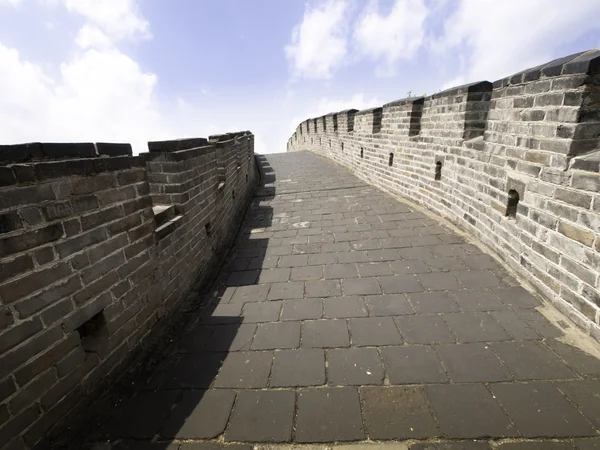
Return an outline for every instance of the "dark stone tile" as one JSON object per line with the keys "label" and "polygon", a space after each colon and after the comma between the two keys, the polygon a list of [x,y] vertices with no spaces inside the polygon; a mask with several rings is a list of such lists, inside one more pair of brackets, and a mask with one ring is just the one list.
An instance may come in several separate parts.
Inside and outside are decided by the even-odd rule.
{"label": "dark stone tile", "polygon": [[283,302],[283,310],[281,316],[281,320],[287,321],[292,320],[320,319],[323,314],[323,307],[322,300],[317,298],[305,298],[307,299],[287,300]]}
{"label": "dark stone tile", "polygon": [[333,279],[354,278],[358,276],[357,270],[355,264],[335,264],[331,265],[324,266],[324,279]]}
{"label": "dark stone tile", "polygon": [[557,356],[539,342],[529,341],[527,342],[515,342],[497,343],[491,344],[492,348],[509,369],[517,380],[554,379],[562,379],[575,378],[576,376]]}
{"label": "dark stone tile", "polygon": [[505,443],[501,443],[496,449],[503,450],[575,450],[574,444],[571,440],[567,441],[559,442],[545,440],[543,441],[512,442]]}
{"label": "dark stone tile", "polygon": [[168,375],[164,388],[169,389],[194,389],[208,388],[216,376],[226,356],[226,353],[206,352],[208,353],[195,353],[182,355]]}
{"label": "dark stone tile", "polygon": [[412,316],[403,316],[395,318],[400,332],[402,336],[407,343],[416,344],[454,343],[456,340],[443,320],[438,315],[414,315]]}
{"label": "dark stone tile", "polygon": [[600,429],[600,379],[591,380],[555,382],[556,386],[569,398],[590,421],[597,429]]}
{"label": "dark stone tile", "polygon": [[470,269],[477,270],[482,270],[486,269],[491,270],[500,268],[502,266],[490,256],[485,254],[474,254],[472,255],[464,256],[460,257],[460,261],[466,266]]}
{"label": "dark stone tile", "polygon": [[308,262],[308,255],[286,255],[280,257],[279,260],[278,267],[284,268],[289,267],[299,267],[306,266]]}
{"label": "dark stone tile", "polygon": [[375,250],[367,250],[367,254],[369,261],[375,262],[380,261],[393,261],[399,259],[399,255],[398,250],[394,249],[377,249]]}
{"label": "dark stone tile", "polygon": [[463,286],[468,289],[478,289],[496,287],[500,285],[501,281],[498,277],[495,276],[493,272],[485,270],[467,270],[463,271],[453,271],[452,275],[456,277]]}
{"label": "dark stone tile", "polygon": [[395,261],[389,263],[393,270],[397,275],[406,275],[411,274],[426,273],[431,272],[429,268],[422,260],[414,259],[407,259],[403,260]]}
{"label": "dark stone tile", "polygon": [[297,348],[300,343],[300,322],[275,322],[273,323],[265,323],[259,324],[252,344],[252,350],[280,349]]}
{"label": "dark stone tile", "polygon": [[401,347],[390,347],[382,348],[381,352],[386,368],[388,378],[391,384],[410,384],[441,383],[449,381],[447,376],[436,353],[430,347],[424,346],[405,346]]}
{"label": "dark stone tile", "polygon": [[385,294],[409,293],[416,292],[422,292],[424,289],[414,275],[398,275],[396,276],[380,277],[379,282]]}
{"label": "dark stone tile", "polygon": [[467,312],[474,311],[487,311],[506,310],[507,306],[488,290],[456,290],[450,292],[462,310]]}
{"label": "dark stone tile", "polygon": [[249,352],[238,352],[228,354],[214,382],[214,387],[223,388],[263,388],[267,386],[273,355],[272,352],[259,352],[251,351]]}
{"label": "dark stone tile", "polygon": [[[551,322],[538,311],[534,309],[515,309],[521,318],[543,338],[550,339],[558,338],[563,336],[564,332]],[[568,328],[568,323],[562,322],[566,324],[566,328]]]}
{"label": "dark stone tile", "polygon": [[591,376],[595,377],[600,376],[600,360],[593,356],[576,347],[554,339],[547,339],[544,343],[548,346],[573,369],[583,376]]}
{"label": "dark stone tile", "polygon": [[370,261],[370,260],[365,251],[354,251],[350,252],[342,252],[335,254],[338,262],[341,263],[355,263],[366,262]]}
{"label": "dark stone tile", "polygon": [[144,392],[131,399],[125,401],[114,410],[112,414],[113,420],[109,421],[107,425],[103,427],[102,435],[112,440],[120,438],[143,439],[152,439],[156,434],[174,405],[179,394],[179,391],[157,391],[155,392]]}
{"label": "dark stone tile", "polygon": [[460,289],[461,286],[457,279],[449,273],[437,272],[432,273],[423,273],[417,275],[419,281],[424,288],[424,290],[445,290]]}
{"label": "dark stone tile", "polygon": [[292,268],[291,276],[291,280],[300,281],[319,280],[323,278],[323,267],[318,265],[311,265],[304,267],[298,267]]}
{"label": "dark stone tile", "polygon": [[345,297],[341,297],[327,298],[323,299],[324,309],[324,314],[326,318],[337,318],[360,317],[364,317],[368,316],[368,312],[362,297],[352,296]]}
{"label": "dark stone tile", "polygon": [[516,312],[512,310],[504,310],[502,311],[491,311],[490,314],[509,334],[514,340],[538,340],[542,338],[523,320],[522,320]]}
{"label": "dark stone tile", "polygon": [[451,380],[455,382],[487,382],[508,381],[512,380],[510,373],[488,345],[484,344],[473,343],[473,344],[440,345],[435,348],[438,353]]}
{"label": "dark stone tile", "polygon": [[360,389],[360,396],[362,400],[364,421],[370,439],[382,440],[399,439],[424,439],[434,437],[439,435],[436,422],[429,407],[427,399],[421,388],[413,387],[366,387]]}
{"label": "dark stone tile", "polygon": [[394,273],[391,268],[389,263],[385,262],[375,262],[373,263],[363,263],[357,265],[358,271],[361,277],[370,277],[391,275]]}
{"label": "dark stone tile", "polygon": [[325,357],[324,350],[320,349],[299,349],[295,350],[284,350],[276,352],[274,356],[270,385],[272,387],[284,387],[313,386],[325,384]]}
{"label": "dark stone tile", "polygon": [[339,280],[326,280],[322,281],[309,281],[305,282],[305,296],[311,298],[335,297],[336,296],[342,295],[341,286]]}
{"label": "dark stone tile", "polygon": [[401,315],[414,314],[414,309],[403,294],[397,294],[395,295],[378,295],[366,297],[367,306],[371,316],[388,316]]}
{"label": "dark stone tile", "polygon": [[345,320],[313,320],[311,321],[306,321],[302,323],[302,339],[301,346],[308,348],[328,348],[349,347],[349,334]]}
{"label": "dark stone tile", "polygon": [[452,298],[445,292],[422,292],[420,293],[416,293],[408,294],[408,297],[412,305],[417,313],[425,314],[434,313],[447,313],[459,311],[459,308]]}
{"label": "dark stone tile", "polygon": [[258,280],[259,283],[272,283],[287,282],[290,278],[290,268],[273,268],[261,270]]}
{"label": "dark stone tile", "polygon": [[448,326],[456,336],[459,342],[467,343],[470,342],[487,342],[508,340],[512,339],[508,334],[489,314],[482,312],[465,312],[467,313],[445,314],[442,316]]}
{"label": "dark stone tile", "polygon": [[198,326],[194,328],[188,333],[184,337],[179,344],[179,351],[184,352],[213,351],[236,351],[249,349],[252,338],[256,329],[256,325],[252,324],[224,324],[222,325]]}
{"label": "dark stone tile", "polygon": [[444,257],[426,258],[422,261],[431,269],[432,272],[446,272],[454,270],[462,270],[466,268],[464,264],[457,257],[453,256]]}
{"label": "dark stone tile", "polygon": [[[208,443],[183,443],[179,449],[180,450],[253,450],[254,447],[251,445],[235,444],[226,444]],[[165,448],[160,447],[155,450],[165,450]],[[170,450],[172,449],[168,448],[166,450]]]}
{"label": "dark stone tile", "polygon": [[279,320],[280,313],[282,306],[282,301],[274,301],[272,302],[250,302],[244,304],[243,313],[243,322],[251,323],[266,322],[271,322]]}
{"label": "dark stone tile", "polygon": [[429,443],[418,443],[411,446],[409,450],[493,450],[489,443],[481,441],[471,441],[452,441]]}
{"label": "dark stone tile", "polygon": [[266,284],[267,285],[259,285],[243,286],[236,288],[236,289],[229,303],[261,302],[266,300],[270,285]]}
{"label": "dark stone tile", "polygon": [[335,253],[321,253],[317,254],[309,254],[308,264],[309,266],[318,265],[318,266],[337,263],[337,257]]}
{"label": "dark stone tile", "polygon": [[225,436],[226,441],[257,442],[291,442],[291,437],[295,404],[295,392],[290,390],[283,390],[271,391],[264,390],[260,391],[241,391],[238,395]]}
{"label": "dark stone tile", "polygon": [[268,300],[300,299],[304,297],[304,282],[288,282],[284,283],[275,283],[271,284],[268,296]]}
{"label": "dark stone tile", "polygon": [[423,247],[419,247],[417,248],[406,248],[398,249],[397,252],[401,259],[408,260],[424,260],[428,258],[433,258],[434,256],[433,252],[429,248]]}
{"label": "dark stone tile", "polygon": [[496,398],[502,405],[504,409],[524,437],[559,437],[582,436],[595,436],[595,430],[591,425],[564,397],[550,382],[533,382],[521,384],[491,384],[490,388]]}
{"label": "dark stone tile", "polygon": [[355,295],[366,295],[379,294],[381,293],[381,289],[378,282],[377,283],[377,278],[354,278],[352,279],[343,279],[342,284],[344,295],[348,296]]}
{"label": "dark stone tile", "polygon": [[600,436],[599,438],[581,439],[575,439],[575,446],[576,450],[600,450]]}
{"label": "dark stone tile", "polygon": [[348,320],[348,324],[352,342],[352,346],[370,346],[397,345],[401,344],[402,340],[394,322],[391,317],[369,317],[365,318],[356,318]]}
{"label": "dark stone tile", "polygon": [[209,307],[203,314],[199,323],[206,324],[217,324],[240,323],[242,319],[240,319],[243,303],[231,304],[226,303],[215,305],[214,309]]}
{"label": "dark stone tile", "polygon": [[424,388],[432,406],[443,433],[447,436],[453,438],[476,438],[487,437],[498,438],[519,436],[518,432],[512,424],[484,385],[479,384],[463,385],[431,385]]}
{"label": "dark stone tile", "polygon": [[361,410],[357,388],[344,387],[343,388],[307,389],[298,391],[298,399],[295,437],[297,442],[306,443],[363,440],[365,436],[362,426]]}
{"label": "dark stone tile", "polygon": [[498,296],[503,303],[517,309],[523,308],[525,309],[538,307],[541,303],[539,300],[523,288],[521,287],[512,287],[508,288],[497,288],[492,290],[493,293]]}
{"label": "dark stone tile", "polygon": [[259,270],[247,270],[243,271],[232,272],[227,279],[226,284],[229,286],[235,286],[252,285],[256,283],[260,272]]}
{"label": "dark stone tile", "polygon": [[160,436],[171,439],[211,439],[218,436],[225,430],[235,398],[235,391],[218,389],[220,390],[201,390],[185,391],[181,400],[169,416],[160,432]]}
{"label": "dark stone tile", "polygon": [[383,383],[384,373],[384,368],[376,348],[349,348],[347,349],[333,349],[327,351],[327,363],[328,385],[369,385],[374,384],[379,385]]}

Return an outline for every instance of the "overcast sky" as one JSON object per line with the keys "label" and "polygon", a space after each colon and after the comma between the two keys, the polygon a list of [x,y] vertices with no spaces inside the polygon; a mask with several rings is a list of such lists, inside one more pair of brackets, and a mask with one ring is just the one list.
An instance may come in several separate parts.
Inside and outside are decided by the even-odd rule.
{"label": "overcast sky", "polygon": [[286,141],[301,120],[346,108],[368,108],[407,96],[409,90],[414,96],[473,81],[493,80],[567,54],[600,47],[600,0],[314,0],[0,0],[0,143],[40,141],[131,141],[136,152],[145,151],[147,140],[203,136],[223,132],[249,129],[256,134],[256,152],[265,153],[285,151]]}

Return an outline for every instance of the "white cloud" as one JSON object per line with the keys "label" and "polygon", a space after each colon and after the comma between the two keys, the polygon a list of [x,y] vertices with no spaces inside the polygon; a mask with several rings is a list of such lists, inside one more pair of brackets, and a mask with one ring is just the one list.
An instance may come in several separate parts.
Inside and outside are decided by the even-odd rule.
{"label": "white cloud", "polygon": [[343,63],[348,53],[346,36],[347,32],[346,18],[348,6],[344,0],[329,0],[319,6],[311,8],[307,6],[302,23],[293,28],[291,43],[285,47],[286,56],[290,62],[293,74],[298,77],[318,79],[329,79],[334,71]]}
{"label": "white cloud", "polygon": [[375,70],[378,75],[389,76],[395,74],[395,63],[401,59],[412,59],[424,41],[424,27],[428,12],[423,0],[396,0],[388,15],[381,15],[378,10],[378,2],[374,1],[366,8],[358,22],[354,31],[354,40],[360,53],[382,63]]}
{"label": "white cloud", "polygon": [[77,46],[83,49],[92,48],[109,48],[112,44],[111,39],[103,32],[97,27],[93,25],[87,24],[79,29],[75,42]]}
{"label": "white cloud", "polygon": [[[449,58],[465,58],[459,72],[452,81],[457,84],[485,79],[492,81],[564,55],[560,49],[586,33],[600,29],[600,1],[574,0],[567,2],[563,0],[507,0],[500,2],[493,0],[461,0],[457,7],[446,19],[443,34],[433,47],[439,56],[444,55]],[[482,11],[490,11],[490,20],[481,20]]]}
{"label": "white cloud", "polygon": [[0,0],[0,6],[6,5],[15,6],[16,6],[21,3],[22,0]]}
{"label": "white cloud", "polygon": [[82,15],[93,24],[100,28],[108,36],[114,39],[131,39],[137,37],[147,38],[150,37],[149,23],[141,16],[137,4],[135,0],[62,0],[68,11]]}

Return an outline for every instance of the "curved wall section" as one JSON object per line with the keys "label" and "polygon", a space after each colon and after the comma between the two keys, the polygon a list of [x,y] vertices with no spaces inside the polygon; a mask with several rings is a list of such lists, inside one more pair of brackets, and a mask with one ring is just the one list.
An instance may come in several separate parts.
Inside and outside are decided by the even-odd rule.
{"label": "curved wall section", "polygon": [[346,167],[362,179],[386,191],[403,196],[448,219],[490,247],[512,267],[535,285],[543,295],[594,337],[600,339],[600,51],[593,50],[562,58],[491,83],[485,81],[453,88],[428,97],[402,99],[370,110],[347,110],[302,122],[288,142],[288,151],[307,150],[323,155]]}

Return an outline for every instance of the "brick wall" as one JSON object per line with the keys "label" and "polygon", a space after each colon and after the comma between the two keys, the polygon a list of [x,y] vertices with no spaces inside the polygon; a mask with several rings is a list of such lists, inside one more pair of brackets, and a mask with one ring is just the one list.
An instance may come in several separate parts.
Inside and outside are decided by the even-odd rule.
{"label": "brick wall", "polygon": [[453,88],[428,97],[402,99],[367,111],[350,110],[324,116],[328,126],[315,130],[301,124],[288,143],[288,151],[307,150],[329,157],[373,185],[413,201],[449,220],[490,247],[514,269],[533,283],[542,294],[596,339],[600,337],[600,51],[589,51],[559,59],[494,82],[480,82]]}
{"label": "brick wall", "polygon": [[120,366],[154,326],[165,322],[188,295],[208,277],[226,248],[233,240],[257,182],[252,133],[244,132],[198,139],[149,143],[150,153],[132,157],[129,144],[31,144],[0,147],[0,448],[32,448],[107,375]]}

